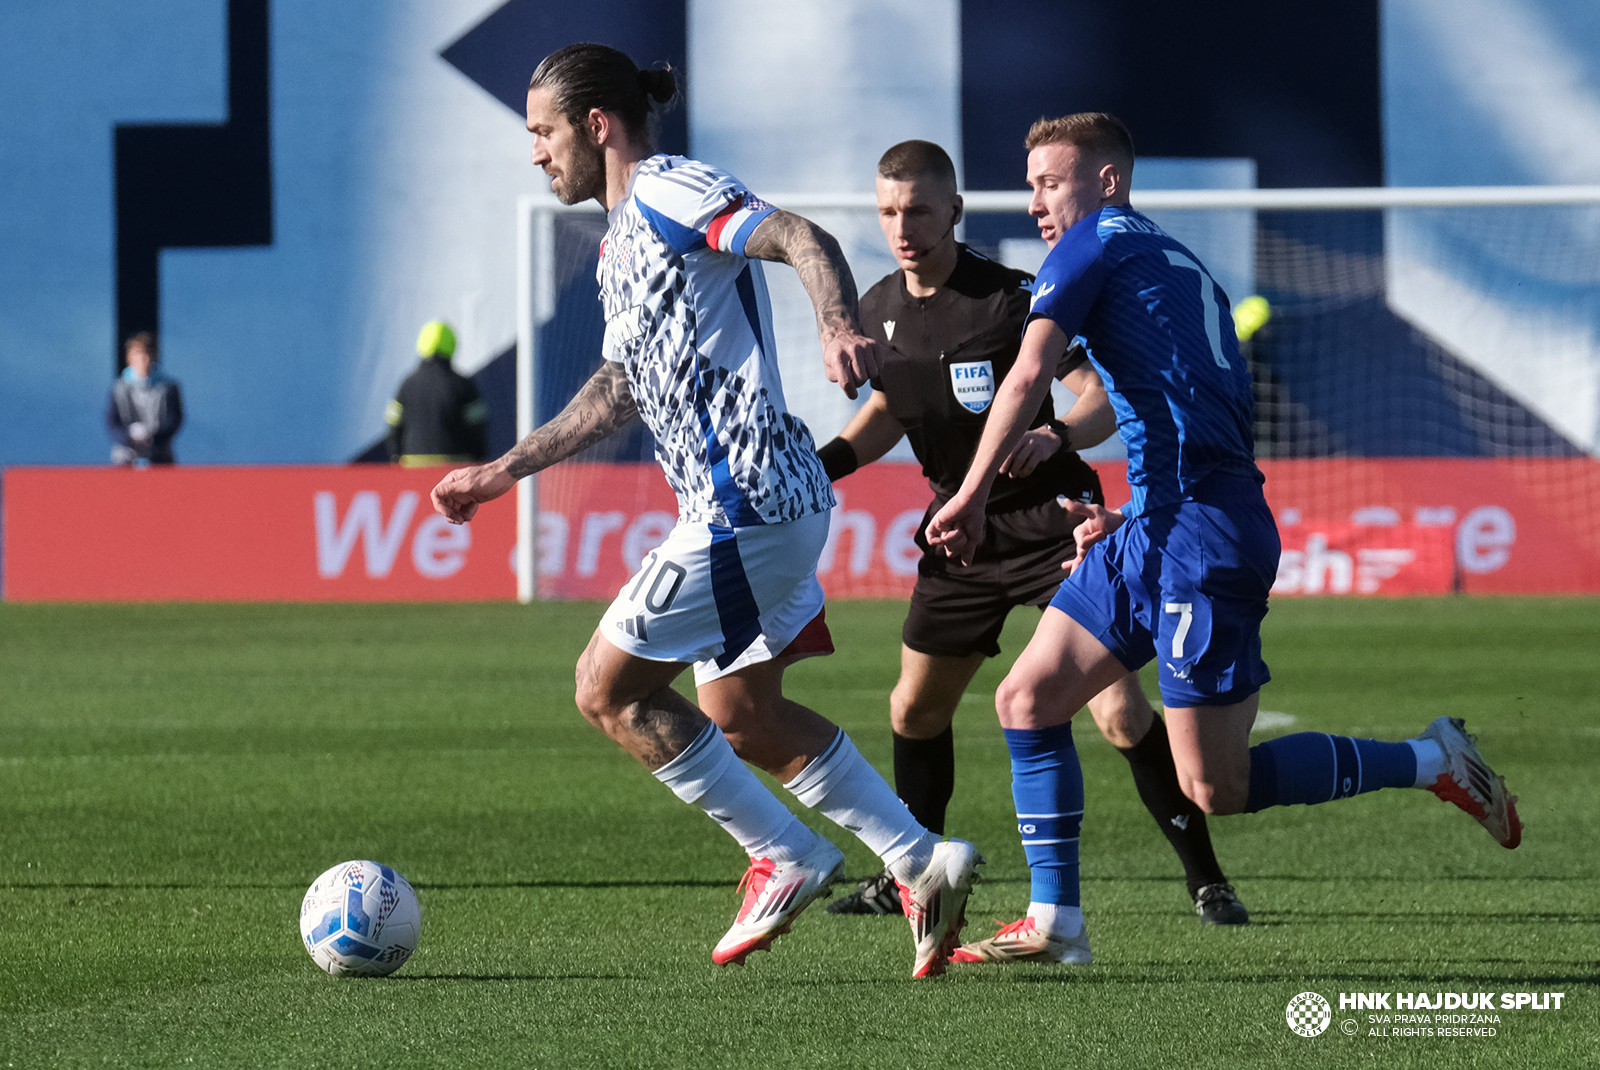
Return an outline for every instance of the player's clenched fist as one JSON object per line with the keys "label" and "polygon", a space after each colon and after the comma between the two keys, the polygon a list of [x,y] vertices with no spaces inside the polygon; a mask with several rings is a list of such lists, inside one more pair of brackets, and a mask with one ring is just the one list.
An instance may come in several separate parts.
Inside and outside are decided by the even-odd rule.
{"label": "player's clenched fist", "polygon": [[431,496],[435,510],[453,524],[464,524],[472,519],[480,504],[501,496],[513,487],[517,481],[497,461],[488,464],[454,470],[447,474],[433,489]]}

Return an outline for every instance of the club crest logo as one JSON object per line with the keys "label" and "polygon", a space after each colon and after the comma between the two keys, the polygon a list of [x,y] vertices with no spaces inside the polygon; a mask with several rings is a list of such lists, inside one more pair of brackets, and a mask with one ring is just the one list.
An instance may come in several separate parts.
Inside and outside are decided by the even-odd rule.
{"label": "club crest logo", "polygon": [[1291,999],[1286,1008],[1286,1020],[1290,1029],[1301,1037],[1317,1037],[1327,1029],[1332,1017],[1331,1006],[1327,1000],[1316,992],[1301,992]]}
{"label": "club crest logo", "polygon": [[983,413],[992,402],[995,391],[995,379],[991,360],[953,363],[949,367],[953,392],[958,402],[970,412]]}
{"label": "club crest logo", "polygon": [[[610,246],[614,271],[628,272],[632,270],[634,259],[634,253],[631,245],[624,241],[619,241]],[[606,250],[602,249],[602,258]]]}

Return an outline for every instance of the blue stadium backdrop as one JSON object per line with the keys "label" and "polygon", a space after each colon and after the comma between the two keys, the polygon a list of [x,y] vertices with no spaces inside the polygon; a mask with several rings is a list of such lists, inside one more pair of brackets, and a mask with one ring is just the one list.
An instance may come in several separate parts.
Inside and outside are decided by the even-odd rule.
{"label": "blue stadium backdrop", "polygon": [[[759,189],[865,189],[881,148],[905,136],[931,136],[955,148],[969,188],[1018,188],[1021,134],[1034,117],[1096,107],[1123,114],[1147,157],[1249,159],[1261,186],[1600,182],[1600,13],[1590,0],[1348,0],[1301,6],[1230,0],[1202,6],[1166,0],[1124,9],[1087,0],[899,3],[819,0],[757,20],[733,0],[347,0],[68,0],[0,6],[0,383],[0,464],[103,463],[108,453],[101,415],[122,335],[142,326],[161,330],[164,363],[185,385],[189,421],[176,446],[186,463],[336,463],[360,456],[380,438],[382,405],[410,364],[417,325],[439,316],[457,325],[460,367],[478,376],[491,400],[495,445],[510,442],[516,196],[545,186],[529,163],[519,106],[528,73],[541,54],[576,39],[599,39],[687,71],[688,105],[667,119],[663,144],[723,163]],[[1535,388],[1508,398],[1493,343],[1451,337],[1421,296],[1402,320],[1380,284],[1399,257],[1442,249],[1468,263],[1474,238],[1420,225],[1396,239],[1375,214],[1336,228],[1303,213],[1259,215],[1255,285],[1282,313],[1257,339],[1255,355],[1273,413],[1262,447],[1271,456],[1565,454],[1598,449],[1597,398]],[[1352,382],[1382,383],[1392,411],[1374,413],[1348,399]],[[975,220],[970,239],[997,249],[1009,225]],[[589,371],[577,360],[543,399],[547,407]],[[1330,271],[1354,287],[1345,301],[1326,300]],[[1529,271],[1529,301],[1561,301]]]}

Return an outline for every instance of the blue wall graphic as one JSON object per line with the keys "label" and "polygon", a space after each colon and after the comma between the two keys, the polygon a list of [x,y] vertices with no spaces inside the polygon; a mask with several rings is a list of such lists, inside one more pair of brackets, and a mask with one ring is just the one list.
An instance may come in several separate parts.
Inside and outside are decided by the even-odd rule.
{"label": "blue wall graphic", "polygon": [[270,245],[272,241],[272,189],[270,131],[269,0],[227,0],[228,118],[220,124],[118,124],[114,133],[116,220],[117,314],[115,371],[122,363],[120,341],[137,331],[160,332],[159,257],[162,248]]}

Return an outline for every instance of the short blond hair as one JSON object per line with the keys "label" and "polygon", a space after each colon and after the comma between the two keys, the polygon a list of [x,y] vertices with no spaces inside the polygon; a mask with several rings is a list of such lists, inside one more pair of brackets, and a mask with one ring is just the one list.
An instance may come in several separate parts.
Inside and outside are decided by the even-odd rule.
{"label": "short blond hair", "polygon": [[1112,114],[1096,112],[1082,112],[1053,119],[1041,118],[1032,125],[1025,140],[1025,147],[1029,151],[1044,145],[1063,143],[1075,145],[1081,150],[1124,166],[1131,172],[1135,156],[1132,138],[1126,126]]}

